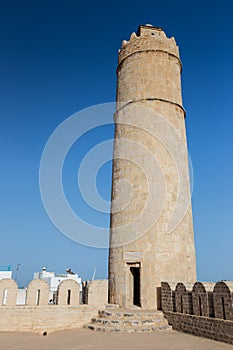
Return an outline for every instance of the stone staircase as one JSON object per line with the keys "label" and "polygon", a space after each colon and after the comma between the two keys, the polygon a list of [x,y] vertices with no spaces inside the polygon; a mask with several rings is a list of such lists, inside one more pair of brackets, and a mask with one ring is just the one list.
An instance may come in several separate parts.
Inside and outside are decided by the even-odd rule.
{"label": "stone staircase", "polygon": [[97,331],[102,331],[109,332],[113,331],[118,332],[147,332],[159,330],[169,330],[173,328],[169,326],[162,312],[155,310],[146,310],[136,309],[138,310],[131,309],[127,310],[118,308],[120,309],[105,309],[99,310],[97,318],[93,318],[90,324],[85,325],[84,328]]}

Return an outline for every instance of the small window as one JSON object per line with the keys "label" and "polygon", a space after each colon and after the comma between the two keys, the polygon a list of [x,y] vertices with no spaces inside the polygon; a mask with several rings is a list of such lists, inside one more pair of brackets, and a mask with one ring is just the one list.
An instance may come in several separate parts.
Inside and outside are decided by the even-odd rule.
{"label": "small window", "polygon": [[40,301],[40,289],[37,290],[36,299],[36,305],[39,305]]}
{"label": "small window", "polygon": [[226,316],[225,305],[224,299],[225,298],[221,297],[222,309],[222,311],[223,319],[226,320]]}
{"label": "small window", "polygon": [[202,316],[202,305],[201,298],[202,297],[198,296],[199,304],[199,316]]}
{"label": "small window", "polygon": [[67,296],[67,305],[70,305],[71,297],[71,291],[69,288]]}
{"label": "small window", "polygon": [[183,313],[183,297],[184,296],[180,295],[180,312]]}
{"label": "small window", "polygon": [[8,290],[6,289],[4,289],[2,303],[2,305],[6,305],[7,303],[7,296]]}

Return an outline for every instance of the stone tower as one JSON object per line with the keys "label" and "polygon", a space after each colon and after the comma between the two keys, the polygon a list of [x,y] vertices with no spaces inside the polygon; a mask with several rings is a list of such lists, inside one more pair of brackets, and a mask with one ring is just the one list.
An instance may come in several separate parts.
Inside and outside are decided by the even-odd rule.
{"label": "stone tower", "polygon": [[175,282],[180,281],[191,282],[196,282],[196,268],[188,163],[188,155],[186,142],[185,113],[182,103],[181,86],[180,76],[182,67],[179,55],[179,50],[174,38],[167,38],[162,29],[148,25],[140,25],[137,34],[132,33],[129,41],[123,41],[119,55],[117,73],[118,78],[117,91],[117,106],[115,116],[115,135],[112,190],[112,204],[109,259],[109,302],[118,304],[122,307],[140,306],[149,309],[156,309],[158,305],[160,281]]}

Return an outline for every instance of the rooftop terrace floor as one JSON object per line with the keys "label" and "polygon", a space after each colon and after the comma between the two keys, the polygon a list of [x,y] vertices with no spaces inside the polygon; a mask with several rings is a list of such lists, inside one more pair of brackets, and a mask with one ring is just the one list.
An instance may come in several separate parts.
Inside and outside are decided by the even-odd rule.
{"label": "rooftop terrace floor", "polygon": [[193,336],[173,331],[160,331],[149,333],[108,333],[98,332],[82,329],[78,329],[76,330],[69,330],[52,333],[46,336],[32,333],[0,333],[0,348],[3,350],[57,350],[77,350],[81,349],[96,350],[125,350],[132,349],[137,350],[141,349],[146,350],[160,350],[228,350],[232,349],[232,345]]}

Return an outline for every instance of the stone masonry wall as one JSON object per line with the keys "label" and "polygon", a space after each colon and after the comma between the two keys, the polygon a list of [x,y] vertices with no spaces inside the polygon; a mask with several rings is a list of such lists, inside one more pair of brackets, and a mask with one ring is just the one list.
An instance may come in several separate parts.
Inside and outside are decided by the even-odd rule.
{"label": "stone masonry wall", "polygon": [[96,306],[100,305],[104,305],[108,303],[108,281],[107,279],[105,280],[100,280],[86,281],[83,286],[84,294],[84,298],[83,300],[84,304],[92,305],[96,305]]}
{"label": "stone masonry wall", "polygon": [[25,305],[16,305],[16,300],[18,289],[17,283],[11,279],[4,279],[0,281],[0,331],[22,331],[24,332],[33,331],[41,333],[56,331],[64,329],[70,329],[79,328],[90,322],[91,318],[96,317],[98,313],[98,309],[105,306],[107,298],[107,280],[101,281],[91,281],[89,293],[89,299],[92,305],[81,305],[79,302],[79,285],[74,281],[69,279],[62,281],[58,287],[58,296],[57,305],[49,305],[49,287],[46,281],[37,279],[30,282],[26,291],[26,298]]}
{"label": "stone masonry wall", "polygon": [[[181,74],[181,64],[179,56],[179,50],[174,38],[168,38],[160,28],[140,25],[138,34],[133,33],[128,41],[124,40],[118,56],[117,79],[117,98],[116,111],[114,115],[115,129],[111,213],[109,263],[109,302],[128,308],[137,305],[145,309],[155,309],[159,307],[157,301],[159,297],[158,290],[162,281],[186,281],[192,283],[196,282],[196,266],[188,165],[188,157],[186,140],[185,113],[182,102]],[[133,282],[137,280],[137,286],[136,290]]]}
{"label": "stone masonry wall", "polygon": [[80,305],[76,306],[60,306],[56,305],[40,306],[25,306],[20,305],[16,306],[0,306],[0,331],[23,332],[37,332],[42,334],[45,332],[49,333],[50,332],[67,329],[72,329],[79,328],[90,322],[91,318],[97,317],[99,306]]}
{"label": "stone masonry wall", "polygon": [[169,323],[175,330],[182,331],[187,333],[233,344],[233,282],[223,282],[213,283],[204,283],[196,282],[193,287],[182,283],[178,283],[175,288],[174,284],[163,282],[161,284],[161,303],[162,309]]}

